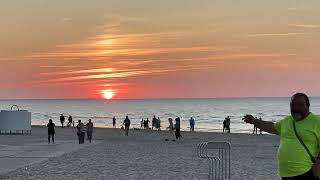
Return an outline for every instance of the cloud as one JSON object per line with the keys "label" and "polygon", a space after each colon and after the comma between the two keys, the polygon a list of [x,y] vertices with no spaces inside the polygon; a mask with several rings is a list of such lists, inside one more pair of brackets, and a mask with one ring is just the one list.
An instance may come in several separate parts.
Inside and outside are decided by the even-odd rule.
{"label": "cloud", "polygon": [[309,9],[298,7],[290,7],[289,6],[288,11],[304,11]]}
{"label": "cloud", "polygon": [[61,23],[66,23],[72,21],[72,18],[69,18],[66,17],[62,18],[58,21]]}
{"label": "cloud", "polygon": [[298,27],[302,28],[306,28],[311,29],[320,27],[319,25],[313,24],[289,24],[289,26]]}
{"label": "cloud", "polygon": [[156,48],[158,47],[151,48],[153,47],[147,48],[133,48],[115,49],[111,48],[101,49],[98,48],[94,50],[80,51],[73,50],[52,52],[39,53],[24,57],[27,58],[71,58],[98,57],[102,57],[125,56],[142,56],[155,54],[176,53],[190,53],[195,52],[199,53],[204,52],[217,52],[237,50],[242,49],[247,47],[207,47],[203,46],[205,47],[177,47],[167,48],[163,47]]}
{"label": "cloud", "polygon": [[[170,67],[157,68],[153,68],[145,70],[146,69],[126,69],[128,70],[122,69],[116,69],[110,72],[104,72],[103,69],[105,68],[97,69],[88,69],[77,71],[71,71],[67,77],[49,77],[45,78],[48,80],[38,81],[34,81],[33,84],[39,84],[58,83],[75,82],[79,82],[95,80],[112,80],[124,78],[137,76],[156,75],[172,72],[184,71],[201,70],[214,68],[217,66],[215,65],[184,65],[180,66]],[[47,74],[49,73],[45,73],[42,75],[68,75],[63,72],[54,72],[56,73]],[[91,72],[94,74],[87,74],[81,75],[81,73],[85,73],[86,72]]]}
{"label": "cloud", "polygon": [[266,33],[256,34],[252,34],[246,35],[249,37],[277,37],[290,36],[303,35],[308,33],[300,32],[293,32],[291,33]]}
{"label": "cloud", "polygon": [[[298,6],[292,7],[290,7],[286,10],[296,12],[301,12],[305,13],[306,11],[310,11],[314,10],[318,11],[318,10],[320,6],[320,4],[318,0],[314,0],[316,1],[311,2],[313,1],[307,3],[303,3]],[[301,2],[303,2],[302,0]]]}

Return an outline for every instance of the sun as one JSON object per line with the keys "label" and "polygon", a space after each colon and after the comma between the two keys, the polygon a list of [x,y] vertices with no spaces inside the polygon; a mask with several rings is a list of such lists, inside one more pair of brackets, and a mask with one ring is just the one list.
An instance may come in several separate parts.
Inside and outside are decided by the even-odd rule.
{"label": "sun", "polygon": [[103,90],[102,93],[104,99],[108,99],[109,100],[113,98],[114,96],[114,91],[110,90]]}

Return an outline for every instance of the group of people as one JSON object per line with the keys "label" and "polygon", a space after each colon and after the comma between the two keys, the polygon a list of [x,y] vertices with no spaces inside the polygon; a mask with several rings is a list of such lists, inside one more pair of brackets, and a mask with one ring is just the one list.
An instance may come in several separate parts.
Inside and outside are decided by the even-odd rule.
{"label": "group of people", "polygon": [[182,138],[180,131],[180,119],[181,121],[180,117],[176,117],[178,118],[175,118],[175,124],[173,124],[173,120],[172,118],[168,118],[169,125],[170,126],[166,128],[170,131],[175,131],[175,133],[176,139],[181,138]]}
{"label": "group of people", "polygon": [[[170,130],[168,131],[172,131],[175,130],[175,135],[177,139],[180,138],[182,138],[180,131],[180,117],[177,117],[175,120],[175,125],[173,125],[173,121],[172,118],[170,118],[168,119],[169,123],[169,127],[166,128]],[[131,122],[128,116],[127,115],[123,122],[121,128],[122,129],[125,131],[125,135],[128,136],[129,134],[129,130]],[[157,119],[156,116],[154,116],[152,122],[152,129],[151,127],[152,131],[154,127],[155,130],[161,130],[161,121],[159,117]],[[149,124],[149,119],[147,118],[146,120],[142,119],[141,122],[141,129],[150,129]],[[194,131],[194,120],[192,117],[190,120],[191,127],[191,131]],[[116,124],[116,119],[117,118],[113,117],[113,128],[115,128]]]}
{"label": "group of people", "polygon": [[[71,127],[71,124],[74,128],[74,123],[73,118],[70,114],[68,117],[68,120],[67,127]],[[62,113],[60,116],[60,121],[62,129],[64,126],[65,119],[66,119],[64,115]]]}
{"label": "group of people", "polygon": [[92,140],[93,128],[94,127],[91,119],[90,118],[88,122],[85,126],[81,121],[81,120],[78,121],[78,125],[76,126],[77,130],[77,134],[79,142],[79,144],[83,144],[84,142],[86,132],[87,134],[87,140],[88,140],[90,144]]}
{"label": "group of people", "polygon": [[[155,114],[152,120],[152,125],[151,129],[153,130],[153,129],[157,130],[161,130],[161,121],[159,117],[157,118],[156,118]],[[142,128],[145,129],[150,129],[149,125],[149,121],[150,122],[148,118],[146,120],[144,119],[141,120],[141,130]]]}
{"label": "group of people", "polygon": [[[223,122],[223,132],[231,133],[230,132],[230,123],[231,119],[230,121],[230,116],[227,116]],[[262,130],[257,127],[258,126],[254,125],[253,134],[258,134],[258,129],[259,129],[259,133],[262,134]],[[259,119],[259,120],[262,120],[261,116]],[[255,117],[256,118],[258,119],[259,118]]]}
{"label": "group of people", "polygon": [[[83,125],[83,124],[80,119],[77,126],[77,134],[79,138],[79,144],[85,143],[84,142],[85,133],[87,132],[87,136],[90,143],[91,142],[93,125],[91,121],[91,119],[89,119],[89,121],[87,125]],[[149,126],[150,122],[148,118],[146,119],[142,119],[141,122],[141,129],[144,129],[161,130],[161,121],[159,116],[158,118],[154,115],[152,119],[151,129]],[[176,138],[182,137],[180,133],[180,116],[175,119],[176,124],[173,124],[173,120],[172,118],[168,118],[169,126],[166,128],[170,131],[175,131]],[[122,126],[121,128],[125,130],[125,135],[128,136],[129,132],[130,124],[131,124],[130,120],[127,115],[124,121],[123,120]],[[230,133],[230,116],[227,116],[223,122],[223,132],[227,132]],[[48,124],[48,128],[49,128],[50,125],[50,134],[48,129],[48,131],[49,138],[48,136],[48,139],[49,143],[50,143],[49,139],[51,136],[51,138],[54,143],[54,129],[52,126],[52,120]],[[191,132],[195,131],[194,130],[195,125],[195,121],[193,117],[191,117],[189,121],[190,129]],[[71,124],[74,128],[74,123],[73,119],[71,115],[69,115],[68,120],[67,127],[71,127]],[[63,128],[64,126],[65,117],[62,113],[60,116],[61,127]],[[116,117],[113,117],[112,121],[113,127],[114,128],[116,128]],[[254,134],[258,134],[258,127],[254,125],[253,135]],[[260,129],[259,128],[260,134],[262,134],[262,130]],[[262,120],[261,117],[258,119]]]}
{"label": "group of people", "polygon": [[[90,118],[88,122],[85,126],[79,119],[77,126],[76,125],[77,131],[77,133],[76,133],[78,137],[79,144],[83,144],[84,142],[86,132],[87,134],[87,140],[88,140],[90,144],[92,140],[93,128],[94,127],[91,119]],[[53,145],[54,144],[55,140],[55,125],[52,120],[53,119],[49,119],[49,123],[47,124],[48,132],[48,143],[50,144],[52,140]],[[60,122],[61,120],[63,115],[64,114],[61,114],[60,118]],[[61,122],[62,126],[63,129],[63,122]],[[70,120],[68,123],[69,124]],[[69,117],[71,117],[70,115]]]}

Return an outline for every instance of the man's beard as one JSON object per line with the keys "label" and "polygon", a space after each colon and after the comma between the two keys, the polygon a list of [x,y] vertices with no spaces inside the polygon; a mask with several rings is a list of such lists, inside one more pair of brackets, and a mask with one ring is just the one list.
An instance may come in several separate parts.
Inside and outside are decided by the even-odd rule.
{"label": "man's beard", "polygon": [[303,113],[293,112],[291,114],[293,118],[293,119],[297,121],[302,120],[303,116],[304,118]]}

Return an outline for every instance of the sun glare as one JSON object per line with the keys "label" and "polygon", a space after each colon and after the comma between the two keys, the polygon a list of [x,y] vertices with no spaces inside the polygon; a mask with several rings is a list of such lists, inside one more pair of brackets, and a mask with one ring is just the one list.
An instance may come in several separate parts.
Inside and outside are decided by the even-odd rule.
{"label": "sun glare", "polygon": [[114,96],[114,91],[110,90],[103,90],[102,93],[104,99],[108,99],[109,100],[113,98]]}

